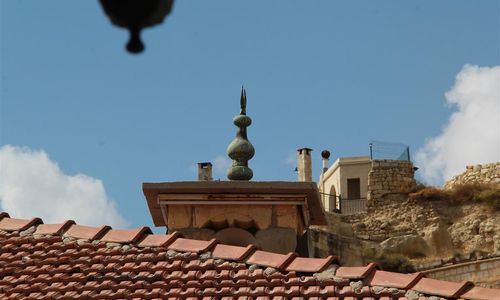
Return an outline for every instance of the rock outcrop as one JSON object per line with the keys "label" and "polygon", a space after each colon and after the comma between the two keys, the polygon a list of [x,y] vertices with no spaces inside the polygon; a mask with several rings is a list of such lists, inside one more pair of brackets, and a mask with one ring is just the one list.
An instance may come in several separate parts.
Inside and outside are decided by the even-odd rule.
{"label": "rock outcrop", "polygon": [[465,172],[454,177],[450,180],[445,183],[444,189],[448,190],[453,188],[458,185],[471,183],[475,183],[496,184],[500,185],[500,162],[496,162],[498,163],[482,164],[484,165],[467,166]]}
{"label": "rock outcrop", "polygon": [[423,237],[430,250],[429,254],[440,257],[445,257],[454,254],[453,242],[452,238],[446,226],[440,223],[426,227],[423,231]]}
{"label": "rock outcrop", "polygon": [[312,246],[319,252],[311,253],[324,255],[333,254],[348,259],[350,263],[363,263],[358,257],[364,257],[368,261],[383,253],[401,255],[408,258],[416,265],[426,266],[435,261],[452,261],[458,259],[482,256],[500,256],[500,211],[494,211],[486,204],[477,202],[453,204],[443,201],[424,202],[410,200],[405,194],[393,194],[384,196],[378,203],[382,206],[370,209],[368,213],[343,216],[327,213],[329,224],[326,228],[312,226],[311,230],[315,232]]}
{"label": "rock outcrop", "polygon": [[[421,271],[428,270],[453,264],[480,262],[500,258],[500,211],[495,201],[499,201],[496,187],[485,187],[490,195],[486,200],[461,201],[449,197],[455,197],[453,193],[461,189],[440,192],[451,196],[432,199],[411,197],[405,192],[415,187],[412,164],[408,162],[388,161],[375,161],[369,176],[369,198],[367,202],[367,211],[352,215],[343,215],[332,213],[326,213],[329,226],[311,226],[310,231],[310,254],[318,256],[333,254],[352,264],[361,264],[378,259],[382,262],[388,263],[401,262]],[[500,163],[483,165],[469,166],[466,171],[446,183],[445,189],[452,189],[458,185],[470,183],[486,183],[500,186]],[[494,277],[484,281],[477,281],[485,286],[493,286],[500,287],[500,278]]]}
{"label": "rock outcrop", "polygon": [[391,237],[387,239],[380,243],[380,248],[381,254],[400,254],[410,258],[414,258],[426,256],[430,251],[429,247],[426,243],[424,239],[420,236],[416,234],[410,234],[401,236]]}

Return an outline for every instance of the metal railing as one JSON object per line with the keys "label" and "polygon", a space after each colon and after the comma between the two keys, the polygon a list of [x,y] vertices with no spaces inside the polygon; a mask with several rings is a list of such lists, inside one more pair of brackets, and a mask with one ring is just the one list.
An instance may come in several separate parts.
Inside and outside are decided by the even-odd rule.
{"label": "metal railing", "polygon": [[366,198],[344,199],[339,195],[334,195],[326,193],[320,192],[320,194],[328,196],[326,201],[330,201],[331,197],[335,198],[334,203],[330,203],[330,212],[339,213],[339,214],[348,215],[354,214],[366,211]]}
{"label": "metal railing", "polygon": [[349,215],[367,211],[366,210],[366,198],[360,198],[356,199],[340,199],[340,213],[344,215]]}

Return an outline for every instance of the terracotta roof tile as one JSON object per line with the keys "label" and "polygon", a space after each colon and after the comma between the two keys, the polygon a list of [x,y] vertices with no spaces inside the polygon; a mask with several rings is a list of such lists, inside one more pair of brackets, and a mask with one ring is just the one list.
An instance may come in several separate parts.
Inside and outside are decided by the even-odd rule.
{"label": "terracotta roof tile", "polygon": [[150,227],[141,227],[134,229],[130,230],[116,229],[108,230],[105,234],[100,240],[104,242],[123,243],[135,243],[145,236],[145,234],[151,233]]}
{"label": "terracotta roof tile", "polygon": [[[412,288],[428,297],[432,295],[446,298],[483,299],[492,300],[498,294],[498,290],[478,288],[466,284],[454,283],[422,278],[420,274],[401,274],[376,270],[378,265],[372,264],[362,267],[335,267],[327,269],[331,264],[339,264],[333,257],[322,258],[299,258],[293,252],[286,255],[257,250],[253,246],[241,247],[217,244],[215,240],[203,241],[180,238],[178,234],[161,235],[145,234],[148,230],[144,228],[129,230],[110,230],[106,225],[100,228],[69,224],[70,228],[64,233],[64,224],[38,225],[34,233],[12,230],[0,233],[0,299],[73,299],[170,299],[302,299],[407,300],[405,296],[408,289]],[[89,241],[97,239],[106,242],[127,243],[118,247],[112,247],[108,244]],[[329,272],[336,269],[336,277]],[[3,220],[12,219],[4,214]],[[68,235],[78,240],[67,239]]]}
{"label": "terracotta roof tile", "polygon": [[6,217],[4,214],[4,216],[0,221],[0,230],[9,231],[22,231],[27,229],[34,225],[36,225],[42,223],[42,220],[39,218],[34,218],[29,220],[27,219],[17,219]]}
{"label": "terracotta roof tile", "polygon": [[35,234],[46,235],[60,235],[65,231],[72,225],[76,223],[72,220],[68,220],[63,223],[57,224],[42,224],[38,226],[35,232]]}
{"label": "terracotta roof tile", "polygon": [[375,263],[371,263],[366,266],[362,267],[346,267],[342,266],[337,269],[336,276],[351,279],[363,279],[370,275],[371,272],[375,271],[378,267],[379,266]]}
{"label": "terracotta roof tile", "polygon": [[181,238],[177,238],[173,243],[168,246],[168,249],[179,251],[199,253],[207,251],[212,248],[218,242],[214,239],[207,241],[197,240]]}
{"label": "terracotta roof tile", "polygon": [[254,264],[262,266],[271,267],[279,269],[284,269],[297,255],[294,253],[290,253],[285,255],[283,254],[279,254],[265,251],[257,250],[245,261],[249,264]]}
{"label": "terracotta roof tile", "polygon": [[473,287],[472,289],[465,293],[459,296],[462,298],[467,299],[493,300],[499,300],[500,298],[500,291],[497,289],[486,288],[478,287]]}
{"label": "terracotta roof tile", "polygon": [[455,282],[445,281],[428,278],[421,278],[411,289],[425,294],[427,294],[448,297],[457,297],[459,296],[472,286],[471,282]]}
{"label": "terracotta roof tile", "polygon": [[242,261],[252,253],[257,248],[253,245],[249,245],[246,247],[234,246],[221,244],[217,244],[214,249],[212,255],[214,258],[235,261]]}
{"label": "terracotta roof tile", "polygon": [[174,233],[164,235],[156,234],[152,234],[146,235],[146,236],[143,240],[139,242],[137,246],[140,247],[165,247],[169,245],[176,239],[180,236],[177,232],[172,232]]}
{"label": "terracotta roof tile", "polygon": [[372,295],[368,286],[363,286],[360,288],[354,288],[351,286],[344,286],[338,290],[338,294],[339,296],[348,297],[354,297],[358,298],[362,296],[367,297]]}
{"label": "terracotta roof tile", "polygon": [[405,289],[409,289],[415,285],[424,275],[420,273],[405,274],[399,273],[376,270],[372,274],[372,275],[368,282],[369,282],[370,286],[377,286],[397,288]]}
{"label": "terracotta roof tile", "polygon": [[338,263],[338,259],[333,256],[329,256],[325,258],[313,258],[297,257],[293,259],[286,269],[288,271],[305,272],[309,272],[313,273],[320,272],[327,268],[331,264],[335,261]]}
{"label": "terracotta roof tile", "polygon": [[74,225],[73,224],[65,234],[65,236],[74,237],[72,238],[90,240],[95,240],[99,238],[104,235],[107,231],[111,229],[111,227],[106,225],[99,227],[94,227],[88,226],[78,225]]}

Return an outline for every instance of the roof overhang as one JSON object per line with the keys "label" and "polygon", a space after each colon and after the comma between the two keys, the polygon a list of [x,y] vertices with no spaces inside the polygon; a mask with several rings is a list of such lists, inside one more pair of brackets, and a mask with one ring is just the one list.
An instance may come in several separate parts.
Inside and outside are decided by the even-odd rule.
{"label": "roof overhang", "polygon": [[184,182],[143,183],[143,190],[155,226],[167,226],[164,213],[162,213],[162,207],[169,205],[296,205],[300,207],[307,220],[309,220],[308,225],[327,225],[323,207],[320,201],[320,196],[316,185],[312,182],[282,182],[278,181],[266,182],[232,181],[190,181]]}

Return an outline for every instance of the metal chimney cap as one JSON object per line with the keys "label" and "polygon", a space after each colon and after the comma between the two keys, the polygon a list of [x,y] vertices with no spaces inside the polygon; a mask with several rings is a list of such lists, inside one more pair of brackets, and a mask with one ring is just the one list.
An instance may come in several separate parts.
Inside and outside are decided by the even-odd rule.
{"label": "metal chimney cap", "polygon": [[305,147],[302,148],[297,149],[297,151],[301,154],[304,150],[306,154],[309,154],[312,150],[313,152],[313,149]]}
{"label": "metal chimney cap", "polygon": [[325,159],[329,159],[330,157],[330,152],[327,150],[323,150],[321,153],[322,158]]}
{"label": "metal chimney cap", "polygon": [[210,162],[199,162],[198,165],[199,167],[203,167],[212,166],[212,163]]}

